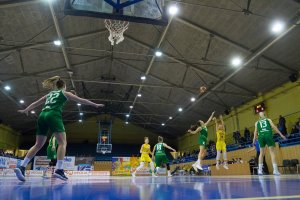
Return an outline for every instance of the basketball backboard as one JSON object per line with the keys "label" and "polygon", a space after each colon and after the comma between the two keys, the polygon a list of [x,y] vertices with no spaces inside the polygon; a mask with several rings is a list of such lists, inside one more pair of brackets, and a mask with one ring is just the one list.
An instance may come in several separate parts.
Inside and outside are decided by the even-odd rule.
{"label": "basketball backboard", "polygon": [[134,22],[152,24],[165,26],[168,22],[168,18],[165,11],[164,0],[66,0],[65,9],[65,14],[67,15],[84,16],[100,18]]}

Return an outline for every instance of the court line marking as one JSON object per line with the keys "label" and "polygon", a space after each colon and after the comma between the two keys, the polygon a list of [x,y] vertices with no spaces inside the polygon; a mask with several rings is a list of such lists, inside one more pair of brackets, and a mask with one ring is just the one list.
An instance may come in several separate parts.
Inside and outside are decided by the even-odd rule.
{"label": "court line marking", "polygon": [[259,200],[263,199],[261,200],[266,199],[299,199],[300,197],[300,195],[293,195],[289,196],[281,196],[265,197],[257,197],[241,198],[234,198],[234,200]]}

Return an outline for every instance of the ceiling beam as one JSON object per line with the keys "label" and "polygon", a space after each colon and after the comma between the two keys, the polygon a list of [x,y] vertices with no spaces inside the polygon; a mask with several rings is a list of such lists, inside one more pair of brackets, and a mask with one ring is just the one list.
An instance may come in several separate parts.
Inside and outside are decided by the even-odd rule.
{"label": "ceiling beam", "polygon": [[300,24],[300,15],[296,15],[293,19],[296,23],[293,23],[283,32],[276,37],[275,37],[267,43],[263,45],[253,53],[246,58],[244,63],[238,68],[234,71],[222,79],[212,87],[212,88],[202,95],[198,96],[197,100],[192,104],[189,104],[185,107],[183,112],[179,114],[175,115],[173,119],[177,118],[183,114],[184,113],[188,111],[195,106],[201,101],[211,94],[213,90],[217,89],[238,73],[240,71],[261,55],[273,45],[293,30]]}
{"label": "ceiling beam", "polygon": [[[219,80],[221,80],[221,78],[214,74],[206,70],[198,68],[198,66],[191,64],[186,61],[172,56],[172,55],[165,53],[164,52],[164,56],[168,57],[169,59],[174,60],[174,61],[183,65],[186,67],[191,67],[191,68],[196,70],[207,75]],[[151,49],[155,49],[153,47],[149,46],[149,45],[135,39],[130,36],[126,35],[126,38],[141,46],[145,48]],[[252,95],[252,96],[256,96],[256,94],[255,92],[248,89],[240,86],[236,84],[229,81],[228,84],[229,84],[235,87],[245,91]]]}
{"label": "ceiling beam", "polygon": [[[170,18],[168,23],[160,37],[160,38],[157,44],[155,49],[159,49],[160,48],[162,43],[165,38],[168,31],[173,20],[173,16],[170,17],[172,18]],[[152,56],[146,71],[144,74],[146,77],[150,72],[156,57],[155,53],[153,56]],[[140,84],[137,94],[141,93],[141,91],[143,87],[143,83],[141,84]],[[132,104],[132,105],[134,109],[134,106],[138,98],[138,96],[136,95]],[[133,109],[130,109],[129,114],[131,113]]]}
{"label": "ceiling beam", "polygon": [[[192,28],[201,32],[205,34],[212,35],[217,39],[225,43],[235,47],[239,49],[247,52],[252,54],[256,51],[254,49],[250,49],[250,48],[236,42],[218,33],[200,25],[194,23],[186,19],[177,17],[175,20]],[[261,55],[261,57],[270,62],[277,65],[282,68],[290,72],[294,72],[297,71],[283,64],[278,61],[276,61],[273,59],[263,55]]]}
{"label": "ceiling beam", "polygon": [[[17,46],[10,48],[0,50],[0,54],[10,53],[17,50],[21,49],[22,50],[36,48],[49,45],[53,46],[53,41],[46,41],[42,42],[36,43],[31,43],[23,45]],[[98,30],[85,33],[72,36],[64,38],[68,42],[77,40],[86,38],[91,37],[102,34],[107,32],[107,29],[102,29]]]}
{"label": "ceiling beam", "polygon": [[1,1],[0,4],[0,9],[7,8],[15,7],[20,6],[25,6],[34,4],[42,2],[44,0],[12,0],[14,1],[10,0],[6,0],[8,1]]}

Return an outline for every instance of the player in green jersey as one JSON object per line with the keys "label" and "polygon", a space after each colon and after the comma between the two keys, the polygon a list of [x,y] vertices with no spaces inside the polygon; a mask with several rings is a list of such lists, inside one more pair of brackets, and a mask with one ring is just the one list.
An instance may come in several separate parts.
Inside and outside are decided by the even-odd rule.
{"label": "player in green jersey", "polygon": [[42,86],[46,89],[52,90],[49,93],[30,105],[24,110],[19,110],[18,112],[28,115],[28,112],[32,110],[40,105],[44,104],[42,111],[39,116],[37,122],[36,143],[28,152],[25,158],[22,162],[20,167],[14,169],[17,177],[20,181],[25,181],[25,169],[29,162],[44,145],[47,139],[48,132],[53,134],[58,143],[57,156],[57,160],[56,169],[53,175],[54,177],[59,178],[63,180],[69,179],[65,176],[63,168],[63,160],[64,160],[67,142],[66,139],[66,135],[62,118],[62,112],[64,105],[67,100],[71,100],[80,103],[93,106],[97,108],[105,106],[102,104],[97,104],[90,101],[86,99],[81,98],[71,93],[66,91],[66,86],[65,81],[61,80],[59,76],[55,76],[44,81]]}
{"label": "player in green jersey", "polygon": [[205,157],[207,144],[207,139],[208,131],[207,126],[211,121],[213,118],[215,112],[213,112],[208,120],[205,122],[201,120],[198,121],[196,130],[193,130],[189,129],[187,133],[196,134],[200,133],[199,134],[198,142],[200,151],[199,152],[198,156],[198,160],[192,165],[195,171],[197,172],[199,168],[199,170],[203,170],[201,163],[202,159]]}
{"label": "player in green jersey", "polygon": [[54,170],[57,162],[57,153],[56,153],[58,146],[58,144],[54,136],[55,135],[52,135],[49,141],[49,143],[47,149],[47,159],[50,159],[49,165],[43,172],[43,178],[48,178],[47,175],[48,168],[49,169],[51,169],[52,175],[54,174]]}
{"label": "player in green jersey", "polygon": [[273,166],[273,174],[276,175],[280,175],[276,161],[274,149],[275,143],[273,139],[273,128],[283,139],[287,139],[285,137],[278,129],[273,123],[271,119],[266,118],[264,113],[260,111],[259,115],[260,119],[255,123],[255,128],[253,142],[254,145],[257,138],[258,138],[260,149],[259,164],[258,175],[262,175],[263,173],[262,169],[263,167],[263,160],[265,153],[265,147],[268,146]]}
{"label": "player in green jersey", "polygon": [[175,152],[177,151],[163,142],[163,137],[159,136],[158,137],[158,142],[154,147],[152,154],[152,158],[153,158],[155,154],[156,171],[158,171],[161,166],[162,168],[164,164],[165,165],[167,166],[168,176],[171,177],[172,175],[171,176],[169,161],[167,157],[165,152],[165,148],[169,149]]}

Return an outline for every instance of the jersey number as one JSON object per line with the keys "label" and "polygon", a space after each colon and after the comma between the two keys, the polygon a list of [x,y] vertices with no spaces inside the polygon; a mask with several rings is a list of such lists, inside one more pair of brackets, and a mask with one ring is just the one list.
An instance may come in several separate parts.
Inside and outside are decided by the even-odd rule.
{"label": "jersey number", "polygon": [[51,93],[49,97],[47,99],[46,104],[52,104],[56,103],[56,99],[58,98],[59,94],[60,93]]}
{"label": "jersey number", "polygon": [[261,121],[259,122],[261,127],[262,128],[266,128],[267,126],[267,121]]}
{"label": "jersey number", "polygon": [[162,149],[161,145],[158,145],[157,148],[158,151],[161,151]]}

